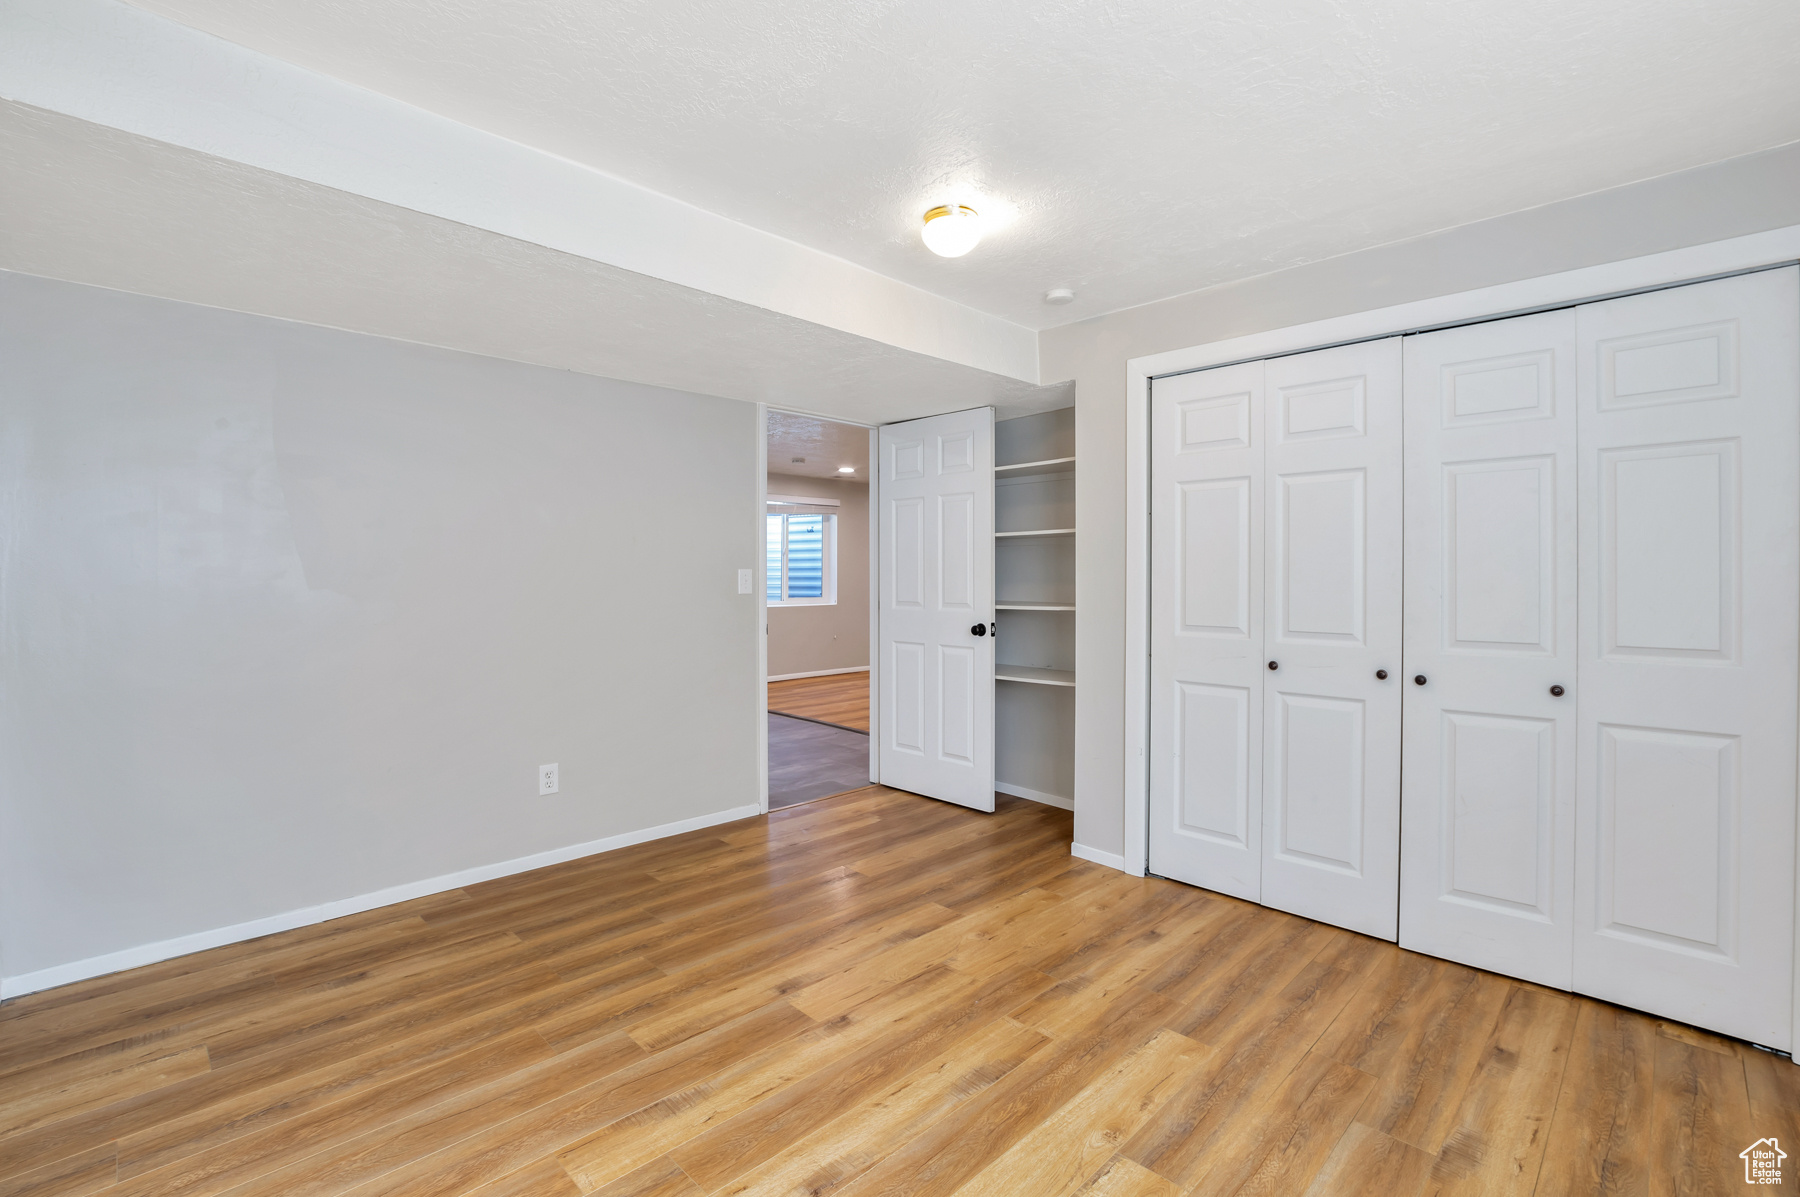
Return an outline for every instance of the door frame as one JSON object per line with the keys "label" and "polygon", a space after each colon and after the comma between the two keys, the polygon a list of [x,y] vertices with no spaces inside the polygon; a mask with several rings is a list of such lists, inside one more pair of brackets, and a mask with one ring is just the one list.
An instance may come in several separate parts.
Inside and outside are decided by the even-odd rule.
{"label": "door frame", "polygon": [[875,650],[879,629],[879,554],[876,550],[879,472],[877,468],[878,426],[804,409],[758,402],[755,423],[758,468],[754,492],[753,524],[756,550],[752,572],[752,587],[756,603],[757,684],[756,729],[759,813],[768,815],[768,773],[769,761],[767,705],[768,665],[768,608],[763,573],[766,538],[768,416],[772,412],[782,412],[867,430],[869,456],[868,543],[870,646],[869,658],[870,710],[871,725],[870,784],[879,784],[879,755],[874,737],[879,726],[879,655]]}
{"label": "door frame", "polygon": [[756,533],[757,554],[752,558],[751,586],[756,608],[755,630],[757,666],[756,735],[759,815],[769,814],[768,663],[768,610],[766,596],[766,582],[768,418],[769,404],[758,402],[756,406],[755,428],[757,461],[754,495],[755,512],[752,526]]}
{"label": "door frame", "polygon": [[[1800,224],[1780,229],[1304,323],[1129,359],[1126,364],[1125,508],[1126,506],[1123,871],[1143,877],[1147,868],[1150,729],[1150,386],[1155,378],[1336,346],[1511,317],[1800,263]],[[1800,897],[1797,893],[1795,1039],[1800,1044]],[[1800,843],[1796,844],[1797,874],[1800,870]]]}

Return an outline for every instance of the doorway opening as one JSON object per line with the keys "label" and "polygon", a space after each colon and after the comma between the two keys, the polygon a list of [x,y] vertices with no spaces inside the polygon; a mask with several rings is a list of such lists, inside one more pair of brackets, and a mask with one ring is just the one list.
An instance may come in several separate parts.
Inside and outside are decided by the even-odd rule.
{"label": "doorway opening", "polygon": [[870,428],[770,409],[766,426],[767,467],[762,584],[767,613],[768,808],[775,811],[870,785]]}

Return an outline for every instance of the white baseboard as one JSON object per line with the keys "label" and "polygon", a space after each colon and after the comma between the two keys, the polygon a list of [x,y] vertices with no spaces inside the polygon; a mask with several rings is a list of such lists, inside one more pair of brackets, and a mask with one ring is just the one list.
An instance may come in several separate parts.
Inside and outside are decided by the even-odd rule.
{"label": "white baseboard", "polygon": [[23,995],[228,944],[322,922],[539,868],[760,814],[757,805],[752,804],[487,865],[232,925],[125,949],[0,980],[0,1001]]}
{"label": "white baseboard", "polygon": [[1129,873],[1123,855],[1098,850],[1079,843],[1071,843],[1071,856]]}
{"label": "white baseboard", "polygon": [[771,682],[855,673],[866,673],[870,671],[868,666],[840,668],[768,676],[767,681]]}
{"label": "white baseboard", "polygon": [[995,782],[996,792],[1032,801],[1070,811],[1074,809],[1073,800],[1062,796],[1001,782]]}

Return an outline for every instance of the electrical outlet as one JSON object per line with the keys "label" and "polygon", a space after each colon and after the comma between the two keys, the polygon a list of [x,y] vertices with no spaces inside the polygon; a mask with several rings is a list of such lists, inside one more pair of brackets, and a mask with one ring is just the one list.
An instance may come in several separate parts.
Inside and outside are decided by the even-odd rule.
{"label": "electrical outlet", "polygon": [[752,594],[752,569],[739,569],[737,573],[737,593],[742,594]]}
{"label": "electrical outlet", "polygon": [[559,764],[552,763],[538,766],[538,792],[540,796],[559,793]]}

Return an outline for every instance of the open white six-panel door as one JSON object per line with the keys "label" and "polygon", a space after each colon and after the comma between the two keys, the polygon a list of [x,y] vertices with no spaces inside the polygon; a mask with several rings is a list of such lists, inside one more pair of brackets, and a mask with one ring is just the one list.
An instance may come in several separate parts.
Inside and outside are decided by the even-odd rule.
{"label": "open white six-panel door", "polygon": [[879,769],[883,784],[990,812],[994,810],[994,527],[993,408],[979,408],[880,427],[878,439],[879,531]]}

